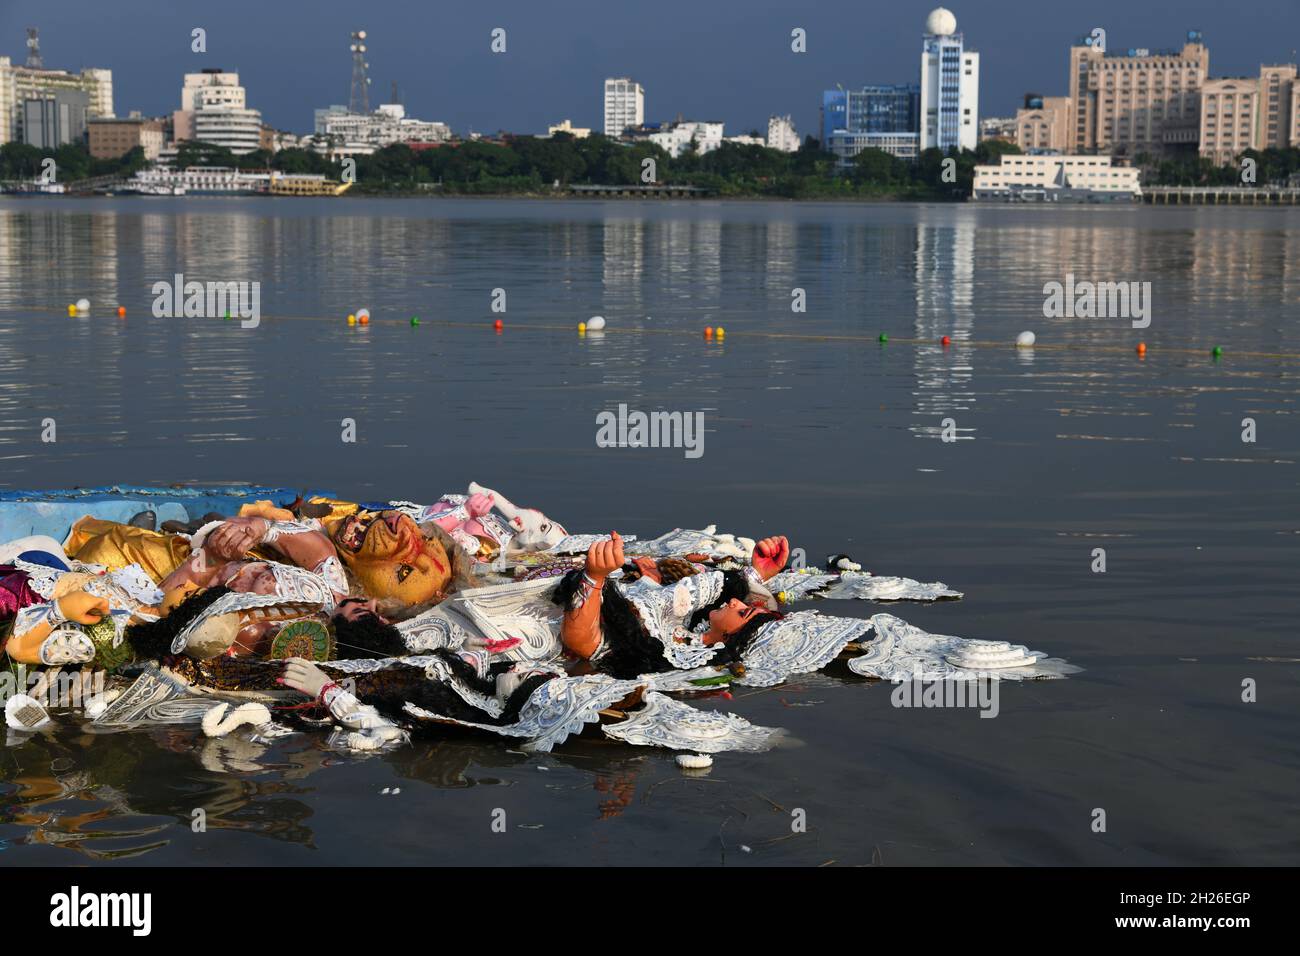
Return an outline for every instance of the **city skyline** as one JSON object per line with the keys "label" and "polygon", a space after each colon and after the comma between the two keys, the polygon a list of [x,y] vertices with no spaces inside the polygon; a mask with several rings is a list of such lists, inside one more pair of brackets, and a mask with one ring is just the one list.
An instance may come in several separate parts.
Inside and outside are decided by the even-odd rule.
{"label": "city skyline", "polygon": [[[646,120],[722,119],[729,134],[765,129],[769,115],[790,113],[801,136],[816,131],[822,90],[841,85],[913,82],[926,14],[937,4],[930,0],[875,11],[844,2],[809,11],[791,3],[760,0],[741,9],[701,8],[673,0],[657,3],[654,18],[639,10],[616,10],[585,0],[546,11],[519,4],[441,24],[434,9],[373,3],[363,10],[332,0],[313,5],[308,21],[299,12],[257,7],[241,0],[202,13],[136,1],[111,7],[71,0],[56,7],[18,0],[0,14],[0,53],[21,64],[26,26],[40,27],[46,68],[75,70],[91,65],[113,70],[115,111],[162,115],[178,108],[180,74],[210,67],[239,70],[253,106],[270,126],[297,132],[310,131],[314,109],[346,101],[350,75],[349,30],[366,29],[370,38],[371,103],[387,102],[393,80],[410,115],[448,123],[457,133],[506,131],[541,134],[563,119],[600,129],[604,79],[628,75],[645,87]],[[1106,28],[1110,49],[1179,47],[1189,28],[1204,32],[1214,77],[1253,75],[1263,63],[1293,62],[1300,39],[1300,13],[1290,0],[1258,0],[1247,18],[1204,0],[1185,0],[1171,10],[1135,10],[1119,0],[1098,0],[1087,10],[1034,25],[1034,43],[1026,46],[1021,5],[1002,0],[949,5],[967,42],[982,58],[980,117],[1013,115],[1026,91],[1058,96],[1068,92],[1068,46],[1095,26]],[[489,35],[495,26],[507,29],[507,53],[492,54]],[[190,29],[207,30],[207,53],[190,52]],[[808,53],[790,52],[790,30],[806,29]]]}

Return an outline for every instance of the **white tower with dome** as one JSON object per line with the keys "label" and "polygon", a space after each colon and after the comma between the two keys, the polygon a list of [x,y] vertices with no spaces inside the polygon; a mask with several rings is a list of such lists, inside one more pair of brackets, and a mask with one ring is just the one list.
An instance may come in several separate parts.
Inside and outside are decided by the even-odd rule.
{"label": "white tower with dome", "polygon": [[965,49],[963,35],[957,31],[956,15],[941,6],[930,12],[926,19],[921,62],[921,82],[919,148],[961,149],[974,150],[978,142],[979,120],[978,107],[979,53]]}

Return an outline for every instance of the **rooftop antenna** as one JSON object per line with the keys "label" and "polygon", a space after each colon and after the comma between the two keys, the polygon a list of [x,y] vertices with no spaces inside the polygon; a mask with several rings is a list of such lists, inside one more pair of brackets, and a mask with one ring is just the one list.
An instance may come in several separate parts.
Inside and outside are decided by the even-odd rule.
{"label": "rooftop antenna", "polygon": [[370,113],[368,91],[370,80],[366,73],[368,65],[365,60],[366,48],[366,31],[352,31],[350,48],[353,62],[349,109],[353,113]]}
{"label": "rooftop antenna", "polygon": [[27,37],[26,42],[28,53],[25,65],[27,68],[38,69],[43,69],[43,62],[39,45],[39,29],[35,27],[28,27],[26,30]]}
{"label": "rooftop antenna", "polygon": [[394,104],[400,104],[400,100],[397,81],[393,80],[391,83],[391,97],[390,102]]}

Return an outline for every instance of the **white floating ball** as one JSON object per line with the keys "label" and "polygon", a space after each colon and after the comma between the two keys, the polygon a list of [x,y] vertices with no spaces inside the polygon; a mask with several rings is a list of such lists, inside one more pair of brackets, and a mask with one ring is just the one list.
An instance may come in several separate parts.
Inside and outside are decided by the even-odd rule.
{"label": "white floating ball", "polygon": [[89,300],[85,298],[81,298],[76,302],[76,307],[79,312],[87,312],[90,308],[90,304]]}
{"label": "white floating ball", "polygon": [[598,331],[604,329],[606,325],[606,321],[604,317],[600,316],[593,316],[587,321],[586,326],[587,330],[592,331]]}
{"label": "white floating ball", "polygon": [[1032,347],[1036,341],[1036,335],[1031,331],[1024,331],[1017,336],[1016,343],[1017,347]]}

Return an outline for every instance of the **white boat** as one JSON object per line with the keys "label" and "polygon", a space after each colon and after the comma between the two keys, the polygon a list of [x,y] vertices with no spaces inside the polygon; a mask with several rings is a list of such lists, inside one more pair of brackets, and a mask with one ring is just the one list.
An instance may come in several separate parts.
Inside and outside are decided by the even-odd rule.
{"label": "white boat", "polygon": [[145,195],[232,195],[266,193],[270,188],[271,176],[270,172],[247,172],[225,167],[188,167],[182,170],[155,167],[139,171],[123,185],[122,190]]}

